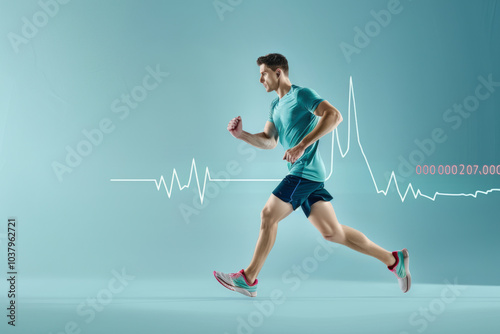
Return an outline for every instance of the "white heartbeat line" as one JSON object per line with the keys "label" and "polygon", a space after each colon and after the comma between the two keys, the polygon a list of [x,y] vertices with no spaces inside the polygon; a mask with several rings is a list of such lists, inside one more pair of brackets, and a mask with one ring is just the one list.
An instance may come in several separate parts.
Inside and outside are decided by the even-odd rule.
{"label": "white heartbeat line", "polygon": [[[418,189],[415,191],[411,183],[409,183],[403,195],[400,191],[394,170],[392,171],[389,181],[385,190],[379,188],[376,182],[368,160],[364,152],[360,139],[354,90],[352,80],[350,76],[349,91],[348,114],[348,124],[347,147],[344,153],[340,145],[338,129],[334,129],[332,133],[332,145],[330,162],[331,166],[330,172],[325,181],[329,179],[333,172],[333,158],[335,143],[335,136],[337,139],[337,143],[342,159],[346,156],[350,149],[351,115],[351,98],[354,114],[354,120],[355,124],[357,141],[376,190],[378,194],[382,193],[386,197],[393,182],[402,202],[404,202],[410,190],[415,199],[419,196],[435,201],[437,196],[472,197],[476,198],[480,194],[487,194],[493,192],[499,192],[500,188],[495,188],[484,191],[479,190],[472,193],[449,193],[435,192],[432,196],[424,194]],[[283,179],[215,179],[211,178],[208,167],[206,167],[204,180],[202,189],[201,189],[195,160],[193,157],[188,183],[182,187],[176,170],[174,167],[170,187],[169,189],[162,174],[160,180],[154,179],[110,179],[110,181],[121,182],[155,182],[158,192],[163,184],[165,188],[168,196],[170,198],[174,182],[174,178],[176,178],[180,190],[189,187],[192,181],[193,171],[196,178],[197,185],[201,203],[203,202],[207,180],[214,182],[243,182],[280,181]]]}

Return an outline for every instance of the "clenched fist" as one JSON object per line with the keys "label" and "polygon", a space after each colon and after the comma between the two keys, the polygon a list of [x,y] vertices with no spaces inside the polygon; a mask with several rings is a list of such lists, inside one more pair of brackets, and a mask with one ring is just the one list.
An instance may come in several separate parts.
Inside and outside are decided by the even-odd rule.
{"label": "clenched fist", "polygon": [[283,160],[285,160],[293,164],[294,163],[304,154],[305,150],[303,145],[299,143],[299,144],[294,147],[291,148],[286,151],[283,157]]}
{"label": "clenched fist", "polygon": [[235,138],[239,138],[241,135],[243,131],[242,128],[242,121],[241,116],[240,116],[233,118],[229,123],[227,129]]}

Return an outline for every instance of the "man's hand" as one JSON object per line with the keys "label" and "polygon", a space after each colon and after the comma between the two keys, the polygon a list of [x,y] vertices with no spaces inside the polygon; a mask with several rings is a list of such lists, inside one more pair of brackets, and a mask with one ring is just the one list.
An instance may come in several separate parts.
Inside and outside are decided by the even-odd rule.
{"label": "man's hand", "polygon": [[300,144],[299,144],[294,147],[287,150],[284,155],[283,158],[283,160],[285,160],[293,164],[296,161],[304,154],[305,148]]}
{"label": "man's hand", "polygon": [[227,129],[235,138],[239,138],[241,135],[243,131],[242,128],[242,121],[241,116],[240,116],[233,118],[229,123]]}

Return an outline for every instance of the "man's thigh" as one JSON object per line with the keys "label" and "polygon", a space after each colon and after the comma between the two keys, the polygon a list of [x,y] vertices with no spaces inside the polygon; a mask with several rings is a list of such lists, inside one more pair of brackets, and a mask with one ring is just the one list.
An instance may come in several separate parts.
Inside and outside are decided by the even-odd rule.
{"label": "man's thigh", "polygon": [[271,194],[262,211],[263,218],[265,218],[273,221],[278,222],[286,217],[294,211],[292,204],[284,201],[279,198],[273,194]]}
{"label": "man's thigh", "polygon": [[341,233],[342,229],[341,225],[338,220],[331,202],[321,200],[314,203],[311,207],[311,212],[308,219],[320,232],[324,236],[332,236]]}

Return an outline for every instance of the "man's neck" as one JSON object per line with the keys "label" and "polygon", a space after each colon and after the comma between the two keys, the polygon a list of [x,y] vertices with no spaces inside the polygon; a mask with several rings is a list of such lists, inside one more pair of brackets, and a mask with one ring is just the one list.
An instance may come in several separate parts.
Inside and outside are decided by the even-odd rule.
{"label": "man's neck", "polygon": [[289,79],[287,77],[285,81],[284,79],[282,82],[281,81],[277,90],[276,88],[276,92],[279,98],[280,99],[290,91],[292,85]]}

